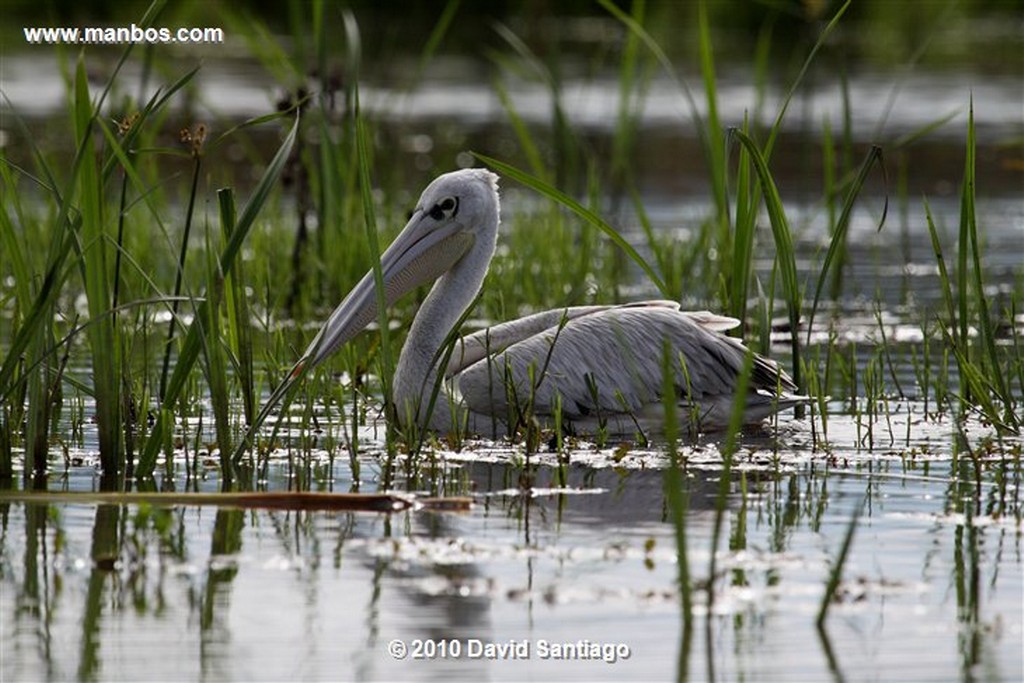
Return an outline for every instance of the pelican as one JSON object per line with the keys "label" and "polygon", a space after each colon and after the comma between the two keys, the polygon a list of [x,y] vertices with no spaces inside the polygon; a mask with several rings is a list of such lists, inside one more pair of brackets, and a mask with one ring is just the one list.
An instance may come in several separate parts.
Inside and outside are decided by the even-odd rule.
{"label": "pelican", "polygon": [[[444,365],[449,334],[478,295],[495,250],[500,220],[498,176],[484,169],[464,169],[439,176],[425,188],[405,228],[381,256],[380,265],[387,306],[421,285],[435,282],[414,319],[399,358],[392,386],[397,418],[401,427],[494,436],[526,416],[550,425],[557,418],[570,433],[589,434],[603,428],[607,433],[628,434],[663,424],[664,353],[667,344],[672,372],[673,399],[684,419],[693,420],[705,431],[727,426],[748,349],[738,340],[720,333],[738,325],[740,321],[706,312],[683,312],[674,301],[647,301],[618,305],[577,306],[541,312],[494,326],[456,340]],[[374,273],[370,270],[337,307],[303,355],[292,374],[316,366],[374,321],[378,314]],[[803,401],[792,379],[773,361],[755,354],[745,399],[744,422],[749,425]]]}

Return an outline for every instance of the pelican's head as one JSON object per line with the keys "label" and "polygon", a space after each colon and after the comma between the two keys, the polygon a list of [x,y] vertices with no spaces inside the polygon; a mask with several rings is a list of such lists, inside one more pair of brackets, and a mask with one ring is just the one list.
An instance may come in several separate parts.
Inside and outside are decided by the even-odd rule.
{"label": "pelican's head", "polygon": [[464,230],[474,235],[491,230],[496,230],[499,216],[498,175],[484,169],[463,169],[438,176],[423,191],[410,220],[402,234],[408,231],[419,218],[425,226],[438,226],[447,222],[461,225]]}
{"label": "pelican's head", "polygon": [[[433,281],[454,267],[474,245],[484,240],[493,252],[499,220],[498,176],[484,169],[465,169],[441,175],[431,182],[423,192],[406,226],[381,256],[380,262],[386,302],[389,306],[406,293],[422,285]],[[327,322],[307,349],[297,368],[305,364],[315,366],[365,328],[377,315],[377,299],[374,274],[371,268],[333,312]]]}

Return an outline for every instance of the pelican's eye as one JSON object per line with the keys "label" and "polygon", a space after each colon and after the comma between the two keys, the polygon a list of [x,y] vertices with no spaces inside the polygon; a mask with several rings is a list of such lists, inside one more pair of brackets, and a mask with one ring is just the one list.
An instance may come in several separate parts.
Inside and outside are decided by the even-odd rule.
{"label": "pelican's eye", "polygon": [[432,219],[439,221],[446,218],[452,218],[457,214],[459,203],[457,198],[449,196],[442,199],[430,209],[428,213]]}

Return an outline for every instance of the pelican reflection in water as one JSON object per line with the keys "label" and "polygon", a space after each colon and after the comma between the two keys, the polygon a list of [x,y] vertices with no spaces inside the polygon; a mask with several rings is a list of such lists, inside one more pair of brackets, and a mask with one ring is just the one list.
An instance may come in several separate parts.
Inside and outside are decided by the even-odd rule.
{"label": "pelican reflection in water", "polygon": [[[683,312],[674,301],[647,301],[622,305],[579,306],[541,312],[497,325],[457,340],[444,368],[440,368],[449,334],[479,293],[495,249],[500,220],[498,176],[480,168],[442,174],[427,186],[406,226],[380,258],[387,305],[423,284],[435,282],[415,317],[400,356],[392,385],[397,417],[403,428],[414,426],[442,433],[457,431],[490,436],[516,422],[525,412],[549,425],[558,414],[565,430],[584,435],[602,429],[610,433],[629,434],[663,424],[664,350],[668,345],[675,402],[683,420],[697,420],[701,429],[711,430],[727,426],[747,351],[740,341],[722,334],[740,321],[706,312]],[[374,274],[369,271],[333,312],[296,367],[315,366],[373,322],[378,316]],[[745,397],[744,423],[754,423],[803,401],[791,379],[774,361],[755,355]],[[440,392],[434,394],[439,372],[443,372]]]}

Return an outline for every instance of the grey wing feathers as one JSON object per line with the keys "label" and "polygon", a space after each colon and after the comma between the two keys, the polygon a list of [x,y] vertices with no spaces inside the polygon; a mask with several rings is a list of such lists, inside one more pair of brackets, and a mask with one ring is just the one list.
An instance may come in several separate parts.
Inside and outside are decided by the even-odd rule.
{"label": "grey wing feathers", "polygon": [[[506,418],[512,402],[522,405],[531,400],[535,414],[553,414],[556,396],[560,397],[562,414],[571,419],[605,414],[634,412],[660,400],[663,383],[663,357],[666,341],[671,350],[675,389],[682,403],[699,402],[706,397],[731,396],[747,352],[739,341],[713,332],[730,327],[737,321],[708,313],[683,313],[671,302],[652,302],[646,305],[607,307],[573,318],[560,329],[558,324],[511,344],[501,352],[468,366],[458,377],[459,389],[471,410]],[[751,391],[766,390],[774,394],[779,386],[785,391],[796,389],[772,361],[756,356],[751,382]]]}
{"label": "grey wing feathers", "polygon": [[[528,339],[550,328],[557,327],[562,322],[618,308],[667,308],[678,312],[679,305],[674,301],[654,300],[621,305],[601,305],[579,306],[544,311],[495,325],[462,338],[457,342],[445,372],[445,378],[450,377],[489,355],[499,353],[511,345]],[[739,324],[736,320],[719,316],[706,312],[687,314],[705,319],[712,324],[733,323],[727,327],[718,329],[729,329]]]}

